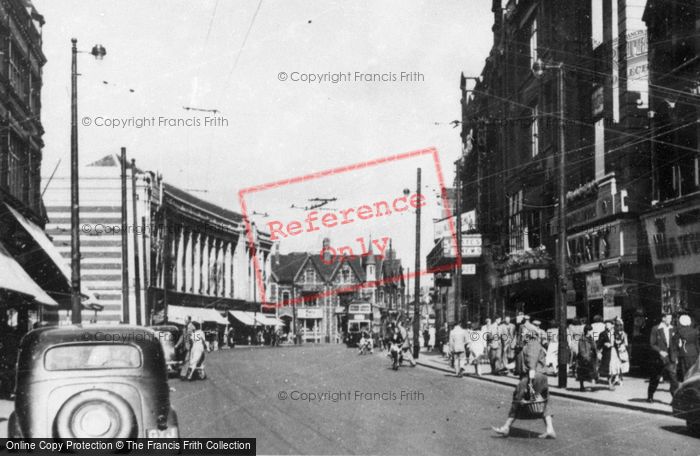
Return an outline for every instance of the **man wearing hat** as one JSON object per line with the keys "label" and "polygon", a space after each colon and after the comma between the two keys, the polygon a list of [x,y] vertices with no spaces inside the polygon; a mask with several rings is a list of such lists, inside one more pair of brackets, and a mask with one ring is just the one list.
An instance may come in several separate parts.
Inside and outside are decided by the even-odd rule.
{"label": "man wearing hat", "polygon": [[662,313],[662,321],[652,329],[650,336],[650,345],[657,355],[655,362],[651,368],[651,374],[648,387],[647,402],[654,402],[653,396],[658,386],[660,379],[664,374],[668,377],[670,384],[670,391],[673,396],[678,386],[676,371],[678,356],[678,347],[672,342],[676,337],[676,331],[672,324],[672,315],[668,312]]}

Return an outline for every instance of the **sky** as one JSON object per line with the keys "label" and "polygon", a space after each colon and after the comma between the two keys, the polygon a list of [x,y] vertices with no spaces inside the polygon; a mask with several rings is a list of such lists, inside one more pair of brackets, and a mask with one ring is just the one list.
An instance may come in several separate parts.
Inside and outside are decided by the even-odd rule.
{"label": "sky", "polygon": [[[452,185],[455,161],[461,153],[459,134],[448,122],[460,118],[459,74],[479,75],[492,43],[490,1],[484,0],[401,0],[198,0],[118,0],[33,0],[36,7],[45,18],[43,50],[48,60],[43,72],[42,121],[45,129],[42,174],[49,176],[60,159],[57,176],[69,173],[70,131],[70,38],[77,37],[79,51],[90,51],[94,44],[103,44],[108,54],[98,62],[88,53],[78,55],[79,151],[82,165],[125,147],[139,168],[161,172],[166,181],[224,207],[241,212],[238,195],[241,189],[428,148],[436,148],[446,185]],[[440,214],[438,170],[430,155],[424,155],[276,187],[249,195],[245,204],[257,226],[303,218],[309,212],[291,207],[310,207],[309,198],[337,198],[324,208],[340,210],[403,196],[403,189],[416,190],[416,168],[420,166],[426,203],[422,210],[422,262],[432,246],[432,220]],[[413,265],[415,225],[408,211],[285,238],[280,245],[282,252],[319,249],[322,237],[330,237],[333,246],[359,245],[358,238],[380,240],[388,236],[405,264]]]}

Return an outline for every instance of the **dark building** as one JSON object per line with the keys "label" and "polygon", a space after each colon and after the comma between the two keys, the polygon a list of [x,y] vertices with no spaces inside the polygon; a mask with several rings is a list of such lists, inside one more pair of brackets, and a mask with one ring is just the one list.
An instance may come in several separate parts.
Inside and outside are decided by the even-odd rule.
{"label": "dark building", "polygon": [[[645,322],[658,314],[658,301],[647,288],[652,279],[648,248],[640,215],[649,208],[651,185],[650,165],[649,88],[646,27],[642,19],[644,0],[507,0],[492,2],[494,45],[478,78],[461,77],[463,154],[460,160],[461,212],[476,211],[476,230],[482,237],[482,253],[477,265],[477,278],[463,276],[462,297],[469,319],[476,320],[523,311],[545,322],[556,317],[555,292],[559,270],[554,260],[557,244],[559,187],[559,97],[563,94],[567,262],[562,282],[566,291],[567,317],[590,318],[597,313],[605,318],[621,317],[631,338],[645,338]],[[541,74],[534,73],[532,65],[540,59],[549,67]],[[560,95],[556,65],[562,65],[563,91]]]}
{"label": "dark building", "polygon": [[44,132],[41,122],[41,104],[42,68],[46,61],[42,48],[41,29],[45,21],[28,0],[1,0],[0,5],[0,337],[0,394],[6,394],[11,385],[18,341],[34,324],[43,321],[56,321],[58,304],[66,302],[70,297],[69,274],[44,231],[45,218],[40,191],[40,171],[43,143],[42,136]]}
{"label": "dark building", "polygon": [[643,15],[649,31],[649,86],[653,186],[651,190],[652,208],[643,217],[652,260],[656,287],[651,290],[659,304],[659,310],[670,311],[688,310],[696,321],[700,320],[700,179],[698,143],[700,138],[700,61],[697,56],[700,45],[700,20],[697,2],[649,0]]}

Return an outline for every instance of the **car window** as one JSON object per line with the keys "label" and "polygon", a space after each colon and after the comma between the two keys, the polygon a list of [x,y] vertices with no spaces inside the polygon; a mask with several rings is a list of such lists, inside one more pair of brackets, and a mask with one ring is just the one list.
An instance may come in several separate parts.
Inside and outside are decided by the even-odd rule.
{"label": "car window", "polygon": [[60,346],[49,349],[46,353],[44,361],[45,368],[50,371],[65,370],[92,369],[137,368],[141,366],[141,354],[138,348],[131,345],[119,344],[81,344],[75,345]]}

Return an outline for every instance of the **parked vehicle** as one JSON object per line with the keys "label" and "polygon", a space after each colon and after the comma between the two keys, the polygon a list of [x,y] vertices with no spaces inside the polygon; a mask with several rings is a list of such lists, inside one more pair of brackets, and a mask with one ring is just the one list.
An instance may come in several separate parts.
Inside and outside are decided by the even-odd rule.
{"label": "parked vehicle", "polygon": [[685,420],[689,429],[700,436],[700,357],[698,360],[688,372],[686,380],[680,384],[678,389],[673,396],[672,405],[674,416]]}
{"label": "parked vehicle", "polygon": [[75,326],[41,328],[28,332],[21,341],[18,355],[15,408],[8,420],[8,437],[13,438],[179,438],[177,415],[171,407],[164,352],[155,332],[143,327],[129,326],[96,326],[84,327]]}
{"label": "parked vehicle", "polygon": [[175,346],[181,336],[181,332],[177,326],[171,325],[159,325],[148,327],[155,332],[164,352],[164,355],[169,377],[175,376],[179,375],[184,359],[184,346],[182,350],[177,350]]}

